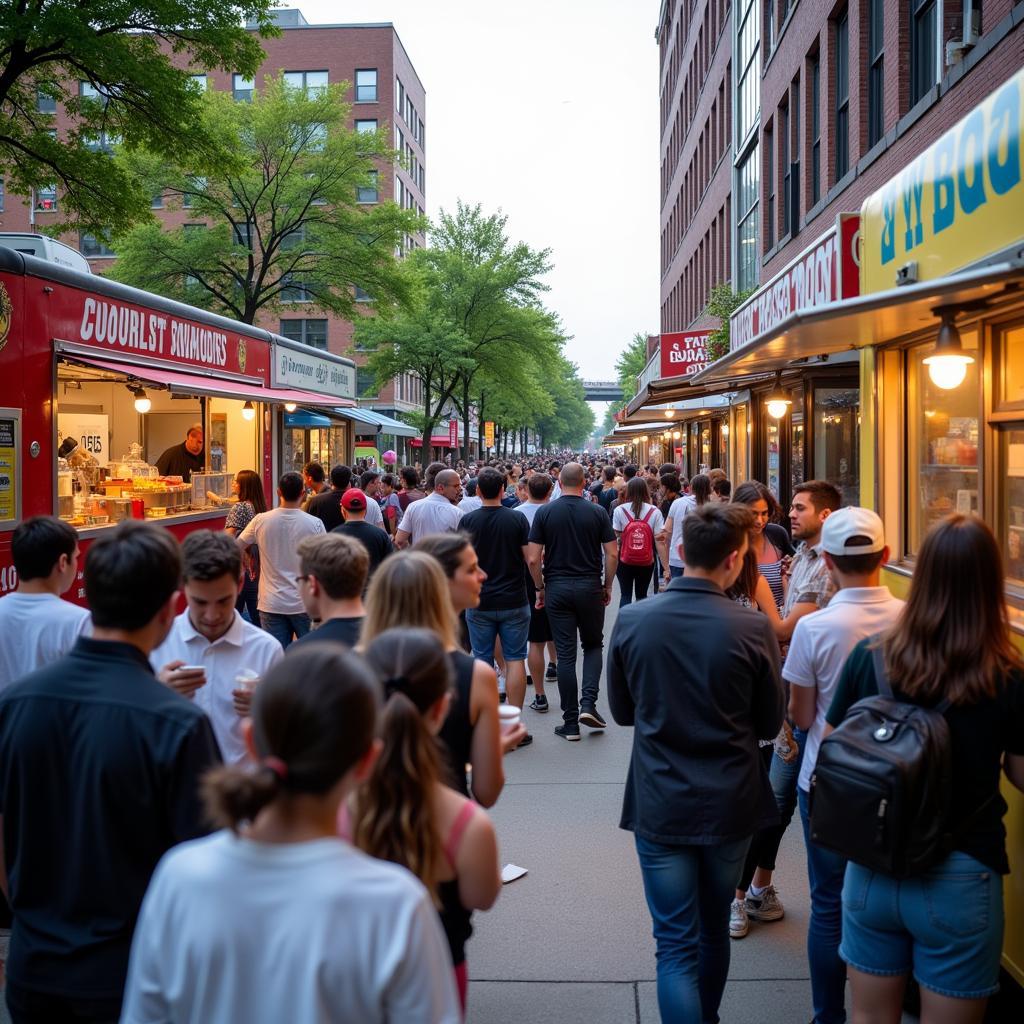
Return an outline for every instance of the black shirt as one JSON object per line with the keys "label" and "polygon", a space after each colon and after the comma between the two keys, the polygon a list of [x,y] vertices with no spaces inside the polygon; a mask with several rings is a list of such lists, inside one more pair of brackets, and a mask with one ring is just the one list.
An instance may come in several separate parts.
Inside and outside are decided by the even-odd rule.
{"label": "black shirt", "polygon": [[190,482],[192,472],[203,472],[205,465],[204,453],[202,449],[198,455],[193,455],[187,448],[184,442],[165,450],[159,457],[156,464],[161,476],[181,476],[184,482]]}
{"label": "black shirt", "polygon": [[334,618],[324,621],[315,629],[293,642],[293,646],[300,643],[306,645],[319,642],[336,642],[351,648],[357,644],[364,617],[360,616],[341,618]]}
{"label": "black shirt", "polygon": [[306,507],[306,511],[310,514],[321,519],[328,533],[344,523],[340,504],[343,492],[331,488],[313,496]]}
{"label": "black shirt", "polygon": [[3,816],[3,842],[14,919],[7,970],[12,984],[22,990],[110,1003],[102,1011],[116,1019],[125,983],[131,939],[144,893],[159,859],[171,846],[207,833],[198,791],[200,775],[222,760],[209,720],[194,704],[158,682],[143,652],[126,644],[81,637],[68,655],[8,688],[0,699],[0,812]]}
{"label": "black shirt", "polygon": [[613,502],[617,499],[618,490],[613,486],[603,489],[598,493],[597,498],[598,502],[605,511],[608,512]]}
{"label": "black shirt", "polygon": [[344,522],[330,532],[344,533],[354,538],[364,545],[370,556],[369,577],[371,577],[383,559],[393,552],[393,544],[391,539],[384,530],[363,520]]}
{"label": "black shirt", "polygon": [[608,513],[600,506],[576,495],[564,495],[538,509],[528,540],[544,546],[544,580],[600,578],[604,563],[602,545],[616,540]]}
{"label": "black shirt", "polygon": [[464,516],[459,528],[471,534],[480,565],[488,576],[482,587],[479,609],[483,611],[507,610],[520,608],[528,603],[526,584],[526,565],[523,549],[529,541],[529,524],[525,516],[506,507],[484,506]]}
{"label": "black shirt", "polygon": [[[1002,875],[1009,872],[1002,819],[1008,807],[999,792],[1002,754],[1024,755],[1024,677],[1015,676],[1004,684],[995,698],[968,705],[954,705],[944,714],[949,728],[952,752],[953,780],[951,796],[950,823],[954,836],[954,849],[966,853]],[[834,728],[841,723],[850,707],[859,700],[878,694],[870,638],[859,643],[850,654],[843,668],[826,720]]]}

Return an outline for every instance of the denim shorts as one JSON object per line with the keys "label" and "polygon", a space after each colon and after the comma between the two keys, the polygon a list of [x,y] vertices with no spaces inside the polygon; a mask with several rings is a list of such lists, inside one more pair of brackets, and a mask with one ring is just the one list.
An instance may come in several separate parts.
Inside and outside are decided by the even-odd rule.
{"label": "denim shorts", "polygon": [[528,640],[531,622],[531,608],[525,604],[519,608],[483,611],[479,609],[467,609],[466,620],[469,631],[473,656],[493,665],[496,638],[500,636],[503,656],[507,661],[525,661],[528,653]]}
{"label": "denim shorts", "polygon": [[899,881],[850,862],[847,866],[842,896],[842,940],[839,954],[848,965],[864,973],[882,976],[895,976],[911,972],[920,985],[946,997],[977,1000],[997,992],[1003,929],[1003,893],[1002,876],[967,854],[957,851],[922,876]]}

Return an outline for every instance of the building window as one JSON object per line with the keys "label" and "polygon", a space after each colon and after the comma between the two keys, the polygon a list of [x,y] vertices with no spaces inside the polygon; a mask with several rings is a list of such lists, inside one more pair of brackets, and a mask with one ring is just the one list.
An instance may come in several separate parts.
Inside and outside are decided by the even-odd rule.
{"label": "building window", "polygon": [[369,180],[367,184],[359,186],[357,190],[357,202],[363,204],[370,204],[379,202],[378,179],[378,173],[375,169],[374,171],[369,172]]}
{"label": "building window", "polygon": [[738,75],[736,91],[736,145],[740,147],[752,128],[759,113],[759,93],[760,65],[757,8],[756,0],[741,0],[737,33]]}
{"label": "building window", "polygon": [[5,204],[5,184],[4,180],[0,177],[0,212],[4,212]]}
{"label": "building window", "polygon": [[756,143],[750,149],[736,170],[737,181],[736,200],[736,291],[744,291],[757,284],[758,242],[758,207],[759,171],[758,162],[760,154]]}
{"label": "building window", "polygon": [[372,298],[370,294],[359,286],[354,286],[354,297],[356,302],[361,303],[368,303],[372,301]]}
{"label": "building window", "polygon": [[201,198],[200,192],[205,191],[207,184],[207,178],[204,176],[188,176],[188,187],[195,189],[197,192],[184,191],[182,194],[182,208],[192,208],[194,198]]}
{"label": "building window", "polygon": [[37,90],[37,110],[42,113],[56,113],[57,105],[56,99],[41,90]]}
{"label": "building window", "polygon": [[308,126],[308,133],[306,143],[306,149],[310,152],[323,152],[327,141],[327,126],[323,123],[313,123]]}
{"label": "building window", "polygon": [[236,73],[232,77],[232,93],[234,101],[243,102],[251,102],[253,97],[254,89],[254,80]]}
{"label": "building window", "polygon": [[206,92],[208,84],[207,75],[205,74],[190,74],[190,78],[200,92]]}
{"label": "building window", "polygon": [[787,187],[787,198],[789,205],[790,218],[787,227],[792,236],[798,234],[800,227],[800,194],[801,132],[801,81],[799,75],[792,82],[790,92],[791,122],[790,132],[786,135],[791,141],[791,150],[788,170],[789,180]]}
{"label": "building window", "polygon": [[355,73],[355,96],[356,102],[374,102],[378,100],[377,89],[377,69],[358,69]]}
{"label": "building window", "polygon": [[910,0],[910,75],[911,105],[916,104],[937,81],[936,57],[937,7],[935,0]]}
{"label": "building window", "polygon": [[859,445],[860,393],[858,388],[825,386],[813,389],[815,426],[813,436],[814,479],[828,479],[839,488],[845,506],[857,505],[859,501]]}
{"label": "building window", "polygon": [[837,182],[845,176],[849,169],[849,29],[848,12],[844,10],[835,23],[835,50],[834,73],[835,101],[835,172],[834,177]]}
{"label": "building window", "polygon": [[357,367],[356,374],[356,396],[360,398],[373,397],[378,397],[379,390],[377,386],[376,373],[364,367]]}
{"label": "building window", "polygon": [[36,211],[45,212],[55,212],[58,208],[56,183],[37,189],[35,195],[35,207]]}
{"label": "building window", "polygon": [[869,66],[868,81],[868,147],[873,147],[884,135],[884,48],[883,42],[884,6],[883,0],[869,0],[868,51]]}
{"label": "building window", "polygon": [[398,77],[396,77],[395,84],[396,110],[400,115],[403,112],[405,95],[404,87]]}
{"label": "building window", "polygon": [[779,145],[782,182],[782,235],[790,234],[791,229],[791,186],[792,182],[790,160],[790,123],[788,105],[780,108],[779,137]]}
{"label": "building window", "polygon": [[820,153],[821,148],[820,105],[820,60],[818,54],[813,54],[810,64],[811,86],[811,179],[812,205],[816,205],[820,199],[820,170],[821,166]]}
{"label": "building window", "polygon": [[105,106],[110,99],[103,91],[87,81],[79,81],[79,94],[81,98],[90,99],[94,99],[100,102]]}
{"label": "building window", "polygon": [[357,119],[355,122],[355,131],[358,133],[375,133],[378,129],[378,121],[375,119]]}
{"label": "building window", "polygon": [[289,319],[280,321],[280,331],[281,335],[291,340],[303,343],[312,347],[325,351],[327,350],[327,319]]}
{"label": "building window", "polygon": [[121,143],[122,137],[118,134],[102,131],[98,134],[90,133],[83,133],[82,139],[84,144],[87,149],[93,152],[113,153],[114,147]]}
{"label": "building window", "polygon": [[765,251],[770,250],[774,244],[775,234],[775,218],[776,204],[774,154],[774,128],[768,128],[764,133],[765,163],[765,172],[766,176],[765,191],[767,199],[767,205],[765,223]]}
{"label": "building window", "polygon": [[164,205],[164,197],[162,192],[153,195],[151,199],[151,209],[162,209]]}
{"label": "building window", "polygon": [[285,84],[291,88],[304,91],[308,97],[312,98],[321,95],[326,89],[328,85],[328,71],[307,71],[285,72],[284,77]]}
{"label": "building window", "polygon": [[98,236],[90,233],[80,232],[79,243],[80,252],[87,258],[108,258],[116,255],[109,243],[109,235],[105,232]]}
{"label": "building window", "polygon": [[293,274],[285,274],[281,280],[282,288],[280,295],[281,302],[307,302],[312,301],[312,297],[306,285],[300,278]]}

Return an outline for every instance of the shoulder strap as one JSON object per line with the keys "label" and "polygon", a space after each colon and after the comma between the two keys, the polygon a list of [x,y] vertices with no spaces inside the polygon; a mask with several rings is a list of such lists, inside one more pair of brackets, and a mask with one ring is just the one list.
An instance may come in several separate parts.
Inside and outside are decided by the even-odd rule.
{"label": "shoulder strap", "polygon": [[470,800],[465,800],[460,811],[455,820],[445,844],[444,851],[446,858],[453,870],[456,866],[456,859],[461,840],[466,828],[476,812],[476,805]]}
{"label": "shoulder strap", "polygon": [[880,641],[876,639],[872,648],[872,656],[877,686],[879,694],[888,698],[893,698],[893,692],[886,675],[884,663],[884,655]]}
{"label": "shoulder strap", "polygon": [[649,525],[649,521],[655,510],[656,509],[652,506],[647,513],[643,518],[642,522]]}

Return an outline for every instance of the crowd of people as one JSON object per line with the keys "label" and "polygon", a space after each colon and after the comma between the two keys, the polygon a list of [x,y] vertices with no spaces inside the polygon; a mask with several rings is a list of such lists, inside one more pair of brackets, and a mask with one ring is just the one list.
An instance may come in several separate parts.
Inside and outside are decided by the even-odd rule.
{"label": "crowd of people", "polygon": [[[657,947],[658,1002],[664,1022],[716,1022],[733,942],[786,914],[773,879],[783,834],[798,813],[805,839],[811,910],[807,941],[815,1023],[842,1024],[849,978],[856,1022],[896,1022],[909,974],[921,984],[924,1022],[979,1022],[997,981],[1002,929],[1001,877],[1007,872],[1000,773],[1024,790],[1024,686],[1021,660],[1010,638],[998,544],[979,518],[953,515],[932,528],[919,552],[907,602],[892,597],[879,575],[889,555],[883,523],[871,509],[845,506],[829,481],[800,483],[787,516],[761,482],[731,483],[720,469],[685,478],[676,464],[641,466],[565,453],[562,457],[404,468],[397,475],[312,464],[282,475],[270,510],[256,472],[239,472],[224,529],[190,532],[181,543],[158,525],[127,521],[93,538],[83,569],[88,611],[61,599],[80,573],[78,535],[55,517],[27,519],[11,538],[19,589],[0,601],[0,884],[7,901],[6,1002],[14,1022],[392,1021],[459,1022],[465,1014],[473,914],[493,906],[503,884],[492,808],[503,792],[505,757],[525,748],[558,694],[556,736],[570,742],[607,728],[601,697],[617,725],[635,727],[620,827],[632,831]],[[835,769],[872,700],[895,721],[898,702],[931,715],[936,747],[916,752],[925,770],[943,758],[949,790],[934,846],[912,874],[881,870],[834,836],[831,804],[899,853],[899,823],[869,798],[876,780]],[[618,581],[620,611],[606,646],[605,615]]]}

